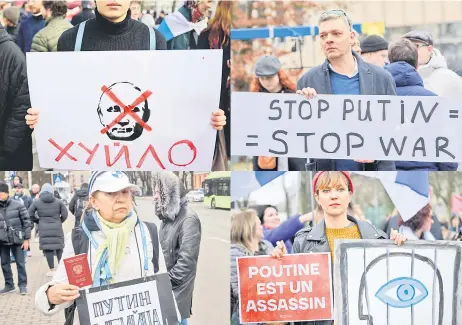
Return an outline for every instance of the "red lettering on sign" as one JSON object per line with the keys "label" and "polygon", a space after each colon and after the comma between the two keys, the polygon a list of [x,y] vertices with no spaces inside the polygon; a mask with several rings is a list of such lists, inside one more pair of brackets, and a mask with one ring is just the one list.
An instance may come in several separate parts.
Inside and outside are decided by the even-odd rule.
{"label": "red lettering on sign", "polygon": [[93,159],[95,154],[99,147],[99,144],[96,144],[93,150],[91,150],[84,145],[84,144],[80,142],[78,145],[82,148],[88,153],[90,154],[87,160],[86,159],[86,164],[89,165]]}
{"label": "red lettering on sign", "polygon": [[151,145],[149,145],[149,146],[144,153],[140,160],[136,166],[138,168],[140,168],[143,164],[149,152],[151,154],[160,167],[165,170],[165,168],[157,154],[155,148]]}
{"label": "red lettering on sign", "polygon": [[[197,149],[191,140],[182,140],[174,143],[170,148],[168,152],[168,159],[170,164],[181,167],[187,166],[193,163],[197,156]],[[122,157],[125,161],[125,168],[130,169],[132,168],[130,156],[130,149],[127,145],[123,145],[119,142],[113,142],[112,145],[116,148],[120,148],[116,154],[112,162],[111,161],[111,154],[110,145],[104,145],[105,162],[107,167],[113,167]],[[74,152],[75,156],[71,155],[69,151],[76,142],[71,141],[63,148],[62,146],[58,145],[54,139],[50,138],[48,141],[57,149],[59,150],[59,154],[56,156],[55,161],[60,162],[64,156],[75,162],[79,161],[76,157],[84,154],[79,151]],[[179,145],[187,145],[192,152],[192,158],[187,164],[180,164],[173,161],[172,154],[173,149]],[[136,166],[136,168],[142,168],[149,154],[153,157],[155,161],[162,170],[167,169],[161,160],[156,150],[152,144],[150,144],[143,153]],[[81,142],[79,142],[77,146],[84,150],[88,156],[85,162],[85,164],[90,166],[96,155],[100,146],[98,143],[94,145],[88,146]],[[85,159],[81,156],[81,160]]]}
{"label": "red lettering on sign", "polygon": [[130,157],[129,154],[128,147],[125,145],[122,146],[117,155],[112,163],[110,161],[110,152],[109,147],[108,145],[104,145],[106,161],[106,165],[111,168],[124,154],[124,158],[126,163],[126,168],[130,169],[131,167]]}
{"label": "red lettering on sign", "polygon": [[[195,145],[189,140],[182,140],[173,144],[170,148],[168,154],[168,158],[170,163],[173,164],[177,166],[184,167],[190,165],[196,159],[197,153],[197,149]],[[178,164],[174,162],[173,161],[171,154],[174,147],[181,144],[186,144],[193,152],[193,156],[190,162],[186,163],[187,164]]]}
{"label": "red lettering on sign", "polygon": [[60,153],[55,159],[55,161],[59,162],[65,154],[70,160],[76,161],[78,160],[67,152],[71,149],[70,148],[74,145],[74,142],[70,142],[63,148],[57,144],[54,140],[50,138],[48,141],[55,147],[60,151]]}

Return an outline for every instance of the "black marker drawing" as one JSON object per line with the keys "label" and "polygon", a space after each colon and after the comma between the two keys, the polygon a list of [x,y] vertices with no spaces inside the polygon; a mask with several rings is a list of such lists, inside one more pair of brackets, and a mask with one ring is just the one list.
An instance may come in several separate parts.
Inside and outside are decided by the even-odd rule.
{"label": "black marker drawing", "polygon": [[97,111],[100,122],[103,127],[101,133],[106,134],[111,140],[122,141],[133,141],[139,138],[142,134],[144,129],[151,132],[151,128],[146,124],[150,118],[151,112],[148,102],[148,99],[152,92],[148,90],[144,92],[138,87],[129,82],[117,82],[108,87],[104,86],[100,89],[103,91],[99,101]]}
{"label": "black marker drawing", "polygon": [[[340,284],[336,291],[336,298],[338,311],[336,325],[374,325],[381,324],[396,325],[396,315],[409,315],[409,319],[400,319],[400,324],[413,325],[460,325],[462,318],[460,306],[462,305],[462,281],[461,277],[462,245],[458,243],[441,241],[435,242],[416,241],[399,248],[391,242],[367,240],[356,242],[345,240],[337,244],[335,256],[336,256],[335,280]],[[410,262],[408,266],[404,267],[402,272],[397,272],[396,266],[403,263],[404,259]],[[386,271],[386,278],[376,278]],[[378,248],[384,248],[383,252],[371,251]],[[355,257],[349,256],[349,252],[355,251]],[[451,258],[447,259],[449,251]],[[423,315],[422,308],[426,308]],[[420,310],[417,314],[416,307]]]}

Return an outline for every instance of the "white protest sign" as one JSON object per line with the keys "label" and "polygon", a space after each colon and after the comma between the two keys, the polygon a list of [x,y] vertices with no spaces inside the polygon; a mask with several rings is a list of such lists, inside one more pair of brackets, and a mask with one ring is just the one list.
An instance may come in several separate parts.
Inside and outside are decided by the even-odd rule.
{"label": "white protest sign", "polygon": [[145,324],[168,325],[178,325],[178,316],[172,290],[169,281],[167,273],[156,277],[155,281],[151,276],[144,279],[137,279],[98,288],[84,289],[82,298],[77,301],[79,313],[79,318],[81,323],[95,325],[120,324]]}
{"label": "white protest sign", "polygon": [[232,96],[232,155],[255,156],[277,156],[338,159],[359,159],[443,162],[462,162],[462,112],[458,113],[461,102],[453,99],[437,97],[372,96],[335,95],[321,95],[311,100],[297,94],[278,94],[235,92]]}
{"label": "white protest sign", "polygon": [[40,120],[35,131],[40,165],[44,168],[83,170],[106,170],[110,169],[131,170],[210,170],[215,146],[216,132],[210,124],[212,112],[218,109],[220,93],[222,58],[222,50],[197,50],[193,51],[141,51],[93,52],[27,53],[27,62],[29,85],[32,107],[40,109]]}

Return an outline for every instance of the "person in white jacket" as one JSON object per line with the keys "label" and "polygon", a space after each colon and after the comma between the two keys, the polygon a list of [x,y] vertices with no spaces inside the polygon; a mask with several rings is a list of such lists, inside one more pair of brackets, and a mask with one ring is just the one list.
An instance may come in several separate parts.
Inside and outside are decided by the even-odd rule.
{"label": "person in white jacket", "polygon": [[423,31],[411,31],[403,36],[403,37],[413,42],[418,48],[418,73],[423,79],[425,88],[433,92],[442,97],[455,97],[460,98],[462,91],[462,78],[452,70],[448,69],[446,60],[439,50],[434,47],[434,43],[432,35],[430,33]]}
{"label": "person in white jacket", "polygon": [[[132,191],[140,191],[139,187],[130,183],[127,175],[119,171],[93,172],[89,184],[89,200],[83,216],[82,230],[87,237],[92,237],[97,244],[97,249],[90,240],[87,256],[93,279],[93,287],[142,278],[156,274],[167,273],[166,265],[162,249],[158,249],[158,272],[154,273],[154,266],[152,262],[155,247],[161,247],[160,243],[153,245],[149,230],[146,224],[139,219],[134,208]],[[35,302],[37,309],[46,315],[54,315],[70,307],[79,296],[79,287],[69,284],[65,266],[63,260],[76,255],[74,251],[71,234],[67,234],[62,259],[52,280],[38,289],[35,296]],[[143,258],[147,255],[149,263],[145,264]],[[147,253],[141,244],[145,240]],[[179,314],[177,309],[177,317],[179,320]],[[100,260],[102,267],[99,268]]]}

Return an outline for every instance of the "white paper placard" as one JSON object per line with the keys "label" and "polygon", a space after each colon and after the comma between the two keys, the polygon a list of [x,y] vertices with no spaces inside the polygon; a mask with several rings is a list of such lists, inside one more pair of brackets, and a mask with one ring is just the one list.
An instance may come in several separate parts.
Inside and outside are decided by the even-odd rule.
{"label": "white paper placard", "polygon": [[40,120],[35,131],[40,164],[42,168],[82,170],[106,170],[111,169],[134,170],[210,170],[215,146],[216,132],[210,124],[211,114],[218,109],[221,83],[222,50],[196,50],[192,51],[146,51],[27,53],[27,63],[29,84],[32,107],[40,109]]}
{"label": "white paper placard", "polygon": [[303,96],[296,94],[281,94],[234,92],[232,96],[232,155],[253,156],[269,156],[337,159],[356,159],[406,161],[451,162],[462,162],[462,115],[460,111],[461,100],[429,96],[424,97],[382,96],[324,95],[308,100]]}

